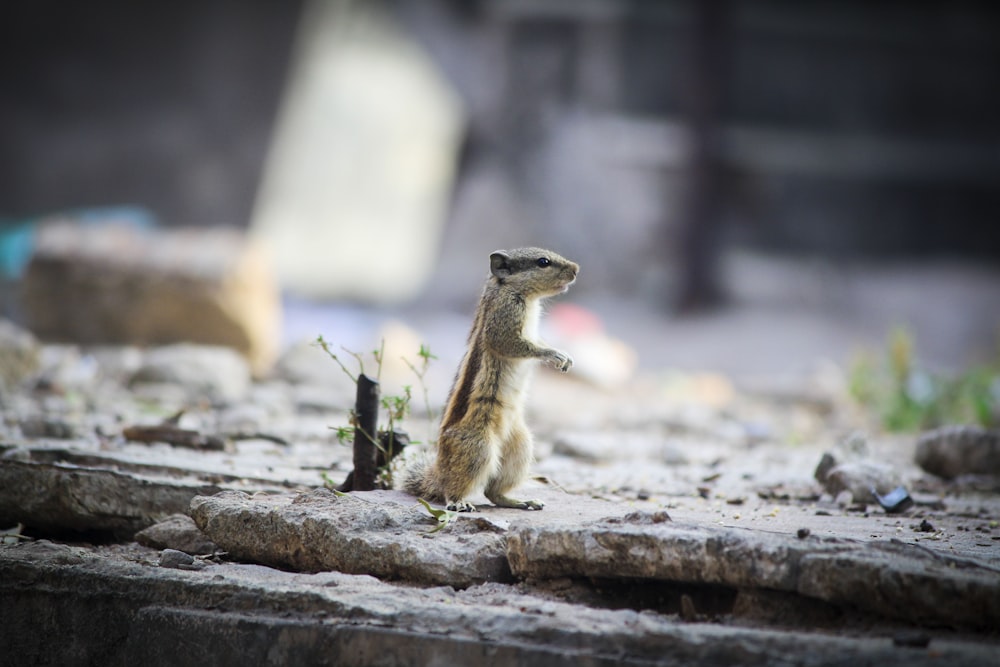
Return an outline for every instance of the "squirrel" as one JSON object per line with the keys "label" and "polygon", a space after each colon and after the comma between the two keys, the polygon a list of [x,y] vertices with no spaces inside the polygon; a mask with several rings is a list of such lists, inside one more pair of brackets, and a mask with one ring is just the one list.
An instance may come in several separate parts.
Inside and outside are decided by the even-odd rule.
{"label": "squirrel", "polygon": [[490,273],[478,305],[465,352],[453,383],[441,421],[435,460],[417,459],[404,471],[402,487],[409,493],[445,504],[449,511],[476,511],[476,507],[465,499],[481,490],[495,506],[540,511],[543,502],[510,498],[506,494],[524,481],[533,459],[533,438],[524,421],[524,404],[533,361],[542,359],[564,373],[574,365],[571,356],[537,341],[542,299],[565,292],[578,276],[579,265],[551,251],[530,247],[491,253]]}

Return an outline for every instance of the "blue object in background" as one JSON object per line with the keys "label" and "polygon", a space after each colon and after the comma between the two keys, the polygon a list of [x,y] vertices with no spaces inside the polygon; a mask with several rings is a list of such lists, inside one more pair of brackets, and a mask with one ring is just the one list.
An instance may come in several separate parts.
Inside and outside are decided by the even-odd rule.
{"label": "blue object in background", "polygon": [[23,220],[11,221],[0,221],[0,279],[7,281],[16,281],[20,279],[33,253],[37,228],[47,220],[62,220],[77,221],[82,224],[94,224],[112,221],[131,225],[143,229],[149,229],[156,226],[156,217],[149,211],[141,207],[131,206],[117,206],[82,209]]}
{"label": "blue object in background", "polygon": [[8,223],[0,223],[0,278],[10,281],[19,279],[32,254],[34,243],[37,220]]}

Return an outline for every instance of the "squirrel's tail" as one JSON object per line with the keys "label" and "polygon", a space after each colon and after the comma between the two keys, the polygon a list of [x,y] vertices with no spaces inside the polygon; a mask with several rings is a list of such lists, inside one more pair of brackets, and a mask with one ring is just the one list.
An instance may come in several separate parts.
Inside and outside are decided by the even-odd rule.
{"label": "squirrel's tail", "polygon": [[433,456],[425,450],[412,457],[408,457],[398,482],[393,486],[410,494],[429,501],[441,502],[444,500],[443,493],[436,481],[434,473]]}

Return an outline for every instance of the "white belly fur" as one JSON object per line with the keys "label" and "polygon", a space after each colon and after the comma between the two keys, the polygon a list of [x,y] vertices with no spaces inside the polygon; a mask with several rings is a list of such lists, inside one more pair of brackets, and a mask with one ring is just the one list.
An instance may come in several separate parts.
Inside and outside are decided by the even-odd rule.
{"label": "white belly fur", "polygon": [[[537,360],[533,359],[521,359],[513,362],[502,394],[505,398],[505,413],[499,425],[498,434],[502,441],[506,439],[513,425],[523,420],[523,408],[532,373]],[[529,302],[521,337],[537,343],[541,308],[539,301]]]}

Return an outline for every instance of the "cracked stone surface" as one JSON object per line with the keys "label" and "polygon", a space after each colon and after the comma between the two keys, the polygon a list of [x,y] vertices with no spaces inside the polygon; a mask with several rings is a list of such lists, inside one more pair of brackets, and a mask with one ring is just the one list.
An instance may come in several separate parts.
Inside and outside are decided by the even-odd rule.
{"label": "cracked stone surface", "polygon": [[191,504],[191,514],[199,528],[212,540],[236,559],[307,571],[334,570],[414,583],[463,587],[476,583],[511,580],[505,549],[504,527],[482,516],[456,522],[445,531],[429,534],[438,523],[430,515],[416,508],[412,498],[407,506],[392,501],[374,502],[355,494],[338,496],[324,488],[293,496],[249,495],[237,492],[226,492],[210,497],[196,497]]}
{"label": "cracked stone surface", "polygon": [[519,578],[597,577],[650,579],[790,592],[840,605],[847,605],[889,618],[933,625],[951,625],[974,629],[994,629],[1000,621],[1000,569],[938,553],[896,541],[865,542],[834,538],[794,537],[744,529],[677,523],[663,519],[663,514],[633,513],[622,519],[615,518],[580,526],[557,528],[515,525],[508,535],[508,555],[513,573]]}
{"label": "cracked stone surface", "polygon": [[[587,608],[528,594],[502,584],[485,584],[458,591],[449,587],[405,588],[367,576],[332,572],[308,574],[279,571],[258,565],[208,562],[200,571],[160,568],[158,552],[135,545],[100,549],[40,542],[0,547],[0,587],[6,604],[0,605],[0,626],[7,632],[6,649],[27,664],[50,658],[59,662],[173,665],[184,655],[211,656],[224,665],[264,659],[285,664],[330,663],[345,665],[385,664],[588,665],[775,664],[775,656],[794,655],[798,665],[841,665],[859,661],[882,665],[948,664],[954,667],[990,664],[997,646],[957,638],[927,637],[927,647],[898,646],[891,635],[843,638],[830,633],[768,630],[684,622],[672,616],[626,609]],[[67,640],[52,643],[53,635]]]}
{"label": "cracked stone surface", "polygon": [[[527,412],[538,442],[535,475],[518,493],[546,502],[541,513],[496,508],[478,496],[479,513],[458,515],[442,531],[414,498],[391,490],[339,497],[323,489],[324,477],[339,483],[351,468],[351,450],[338,444],[331,426],[348,424],[348,391],[280,378],[253,381],[238,400],[192,403],[188,386],[157,383],[127,385],[144,351],[41,346],[39,384],[2,395],[0,455],[0,644],[43,662],[88,662],[177,664],[176,646],[184,641],[221,662],[316,662],[408,664],[845,664],[943,664],[993,664],[982,657],[999,650],[1000,488],[987,480],[931,477],[916,464],[916,436],[868,435],[863,458],[882,466],[912,494],[914,507],[892,516],[864,497],[842,502],[812,476],[824,454],[855,438],[857,415],[834,390],[738,394],[721,379],[646,375],[613,394],[553,374],[539,373]],[[154,424],[184,408],[180,426],[213,435],[250,433],[224,452],[131,442],[120,435],[125,425]],[[429,422],[410,418],[405,426],[422,441],[432,429]],[[180,533],[155,536],[173,520]],[[64,643],[42,642],[46,633],[64,638]]]}
{"label": "cracked stone surface", "polygon": [[567,499],[549,495],[547,511],[531,514],[485,506],[477,515],[459,515],[445,529],[432,535],[426,531],[435,523],[403,493],[383,492],[339,497],[323,489],[296,496],[256,496],[230,492],[194,499],[191,511],[200,529],[237,559],[308,571],[331,569],[423,584],[444,584],[462,588],[474,583],[520,579],[595,578],[676,582],[786,592],[898,621],[985,631],[1000,623],[1000,568],[893,539],[868,540],[812,535],[804,536],[671,520],[666,511],[622,513],[625,508],[595,501],[576,507],[573,518],[558,506]]}
{"label": "cracked stone surface", "polygon": [[220,487],[191,480],[166,480],[144,477],[112,470],[62,464],[50,464],[8,460],[0,464],[0,517],[28,523],[41,529],[57,531],[64,530],[76,531],[99,530],[130,537],[137,531],[171,514],[185,511],[192,495],[199,493],[216,493]]}

